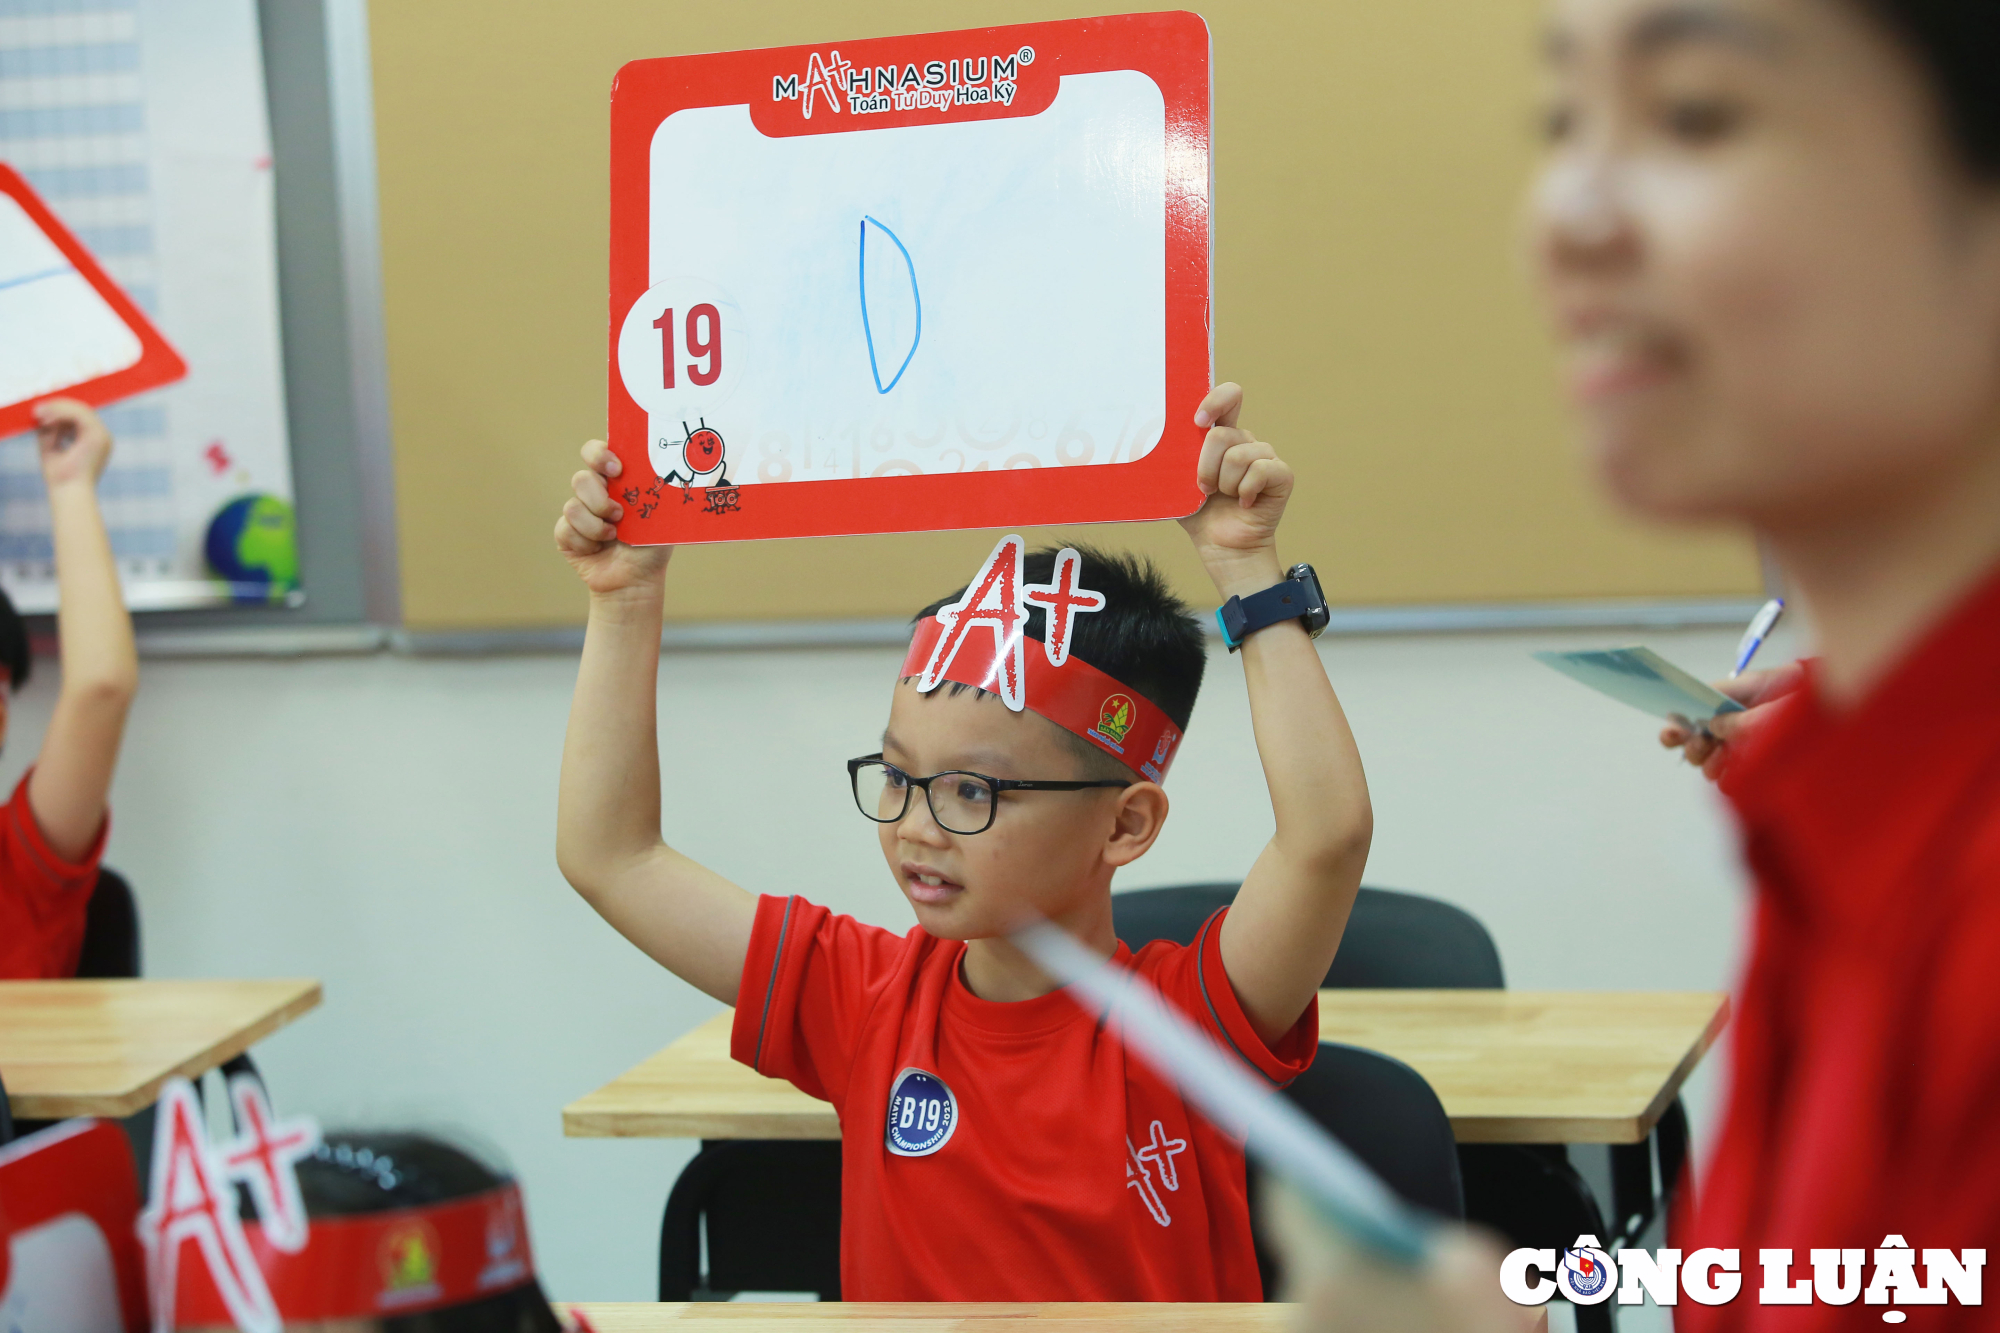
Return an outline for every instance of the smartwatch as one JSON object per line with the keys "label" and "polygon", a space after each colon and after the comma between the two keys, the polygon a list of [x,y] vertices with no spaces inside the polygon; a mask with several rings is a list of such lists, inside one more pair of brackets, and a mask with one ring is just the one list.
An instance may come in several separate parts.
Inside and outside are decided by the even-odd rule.
{"label": "smartwatch", "polygon": [[1231,652],[1235,652],[1249,635],[1270,626],[1292,620],[1302,621],[1310,637],[1317,638],[1329,622],[1330,616],[1316,573],[1310,565],[1302,563],[1287,569],[1285,581],[1245,598],[1233,596],[1216,611],[1216,618],[1225,642]]}

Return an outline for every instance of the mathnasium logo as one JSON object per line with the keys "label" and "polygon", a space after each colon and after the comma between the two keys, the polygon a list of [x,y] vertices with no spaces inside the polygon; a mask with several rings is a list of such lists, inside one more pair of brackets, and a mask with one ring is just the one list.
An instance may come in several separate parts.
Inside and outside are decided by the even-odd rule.
{"label": "mathnasium logo", "polygon": [[[1615,1299],[1620,1305],[1676,1305],[1682,1297],[1701,1305],[1726,1305],[1743,1293],[1740,1250],[1703,1247],[1685,1255],[1678,1249],[1620,1249],[1614,1258],[1603,1250],[1596,1236],[1580,1235],[1568,1250],[1517,1248],[1502,1261],[1499,1277],[1503,1293],[1518,1306],[1544,1305],[1559,1292],[1574,1305],[1592,1305]],[[1761,1305],[1883,1305],[1906,1306],[1943,1305],[1980,1306],[1986,1249],[1913,1249],[1901,1235],[1890,1234],[1874,1252],[1872,1267],[1863,1249],[1811,1249],[1803,1266],[1810,1273],[1793,1276],[1793,1250],[1763,1248],[1757,1252],[1763,1279],[1756,1298]],[[1908,1316],[1901,1308],[1883,1311],[1885,1323],[1902,1324]]]}
{"label": "mathnasium logo", "polygon": [[810,120],[818,107],[860,115],[928,109],[944,112],[953,107],[995,103],[1010,106],[1017,94],[1021,67],[1034,63],[1035,49],[1025,46],[1009,53],[877,65],[852,63],[835,50],[809,53],[805,73],[773,77],[772,101],[799,101],[804,118]]}

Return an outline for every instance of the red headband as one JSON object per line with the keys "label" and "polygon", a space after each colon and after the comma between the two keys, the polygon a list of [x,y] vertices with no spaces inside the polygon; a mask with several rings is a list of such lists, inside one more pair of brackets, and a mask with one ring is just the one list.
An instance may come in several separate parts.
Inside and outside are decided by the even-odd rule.
{"label": "red headband", "polygon": [[[356,1215],[314,1218],[303,1250],[289,1254],[276,1249],[258,1224],[245,1224],[243,1234],[285,1321],[401,1316],[448,1308],[524,1285],[535,1277],[519,1189],[511,1183],[471,1196],[438,1205]],[[232,1324],[232,1317],[205,1265],[193,1265],[179,1283],[176,1313],[179,1324]]]}
{"label": "red headband", "polygon": [[[918,689],[927,692],[946,680],[991,691],[1017,712],[1025,706],[1110,754],[1148,781],[1163,782],[1183,733],[1164,712],[1144,696],[1069,653],[1074,615],[1102,610],[1105,597],[1077,585],[1080,556],[1072,548],[1060,551],[1050,584],[1032,585],[1021,583],[1022,538],[1012,535],[1000,541],[963,597],[917,626],[901,675],[918,678]],[[1042,652],[1023,651],[1024,625],[1029,604],[1048,610]]]}

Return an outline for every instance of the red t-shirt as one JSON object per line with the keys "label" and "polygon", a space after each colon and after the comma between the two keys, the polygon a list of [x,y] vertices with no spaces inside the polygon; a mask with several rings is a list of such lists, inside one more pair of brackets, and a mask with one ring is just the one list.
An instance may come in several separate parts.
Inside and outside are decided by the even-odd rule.
{"label": "red t-shirt", "polygon": [[81,862],[64,861],[49,848],[30,807],[27,790],[31,773],[23,776],[0,814],[0,980],[65,978],[74,974],[83,938],[87,906],[97,879],[99,861],[108,832],[108,817]]}
{"label": "red t-shirt", "polygon": [[[1759,1248],[1792,1249],[1791,1281],[1812,1277],[1811,1249],[1875,1249],[1894,1234],[1916,1249],[2000,1248],[2000,575],[1971,596],[1851,711],[1829,712],[1815,670],[1727,769],[1723,786],[1742,818],[1746,855],[1759,886],[1753,950],[1737,1008],[1732,1092],[1719,1142],[1684,1245],[1741,1249],[1745,1290],[1727,1306],[1680,1306],[1680,1328],[1702,1332],[1882,1327],[1883,1305],[1760,1306]],[[1954,1304],[1916,1309],[1908,1326],[1931,1330],[1992,1328],[1993,1312]]]}
{"label": "red t-shirt", "polygon": [[[900,937],[793,897],[760,900],[731,1037],[733,1058],[835,1104],[843,1129],[842,1296],[866,1301],[1261,1301],[1249,1223],[1242,1145],[1191,1110],[1176,1087],[1129,1053],[1096,1013],[1063,991],[1015,1004],[981,1000],[960,978],[963,942],[939,940],[917,927]],[[1167,999],[1278,1086],[1298,1076],[1317,1053],[1317,1001],[1272,1050],[1257,1038],[1223,971],[1218,911],[1191,947],[1156,941],[1133,955],[1121,942],[1114,960],[1147,978]]]}

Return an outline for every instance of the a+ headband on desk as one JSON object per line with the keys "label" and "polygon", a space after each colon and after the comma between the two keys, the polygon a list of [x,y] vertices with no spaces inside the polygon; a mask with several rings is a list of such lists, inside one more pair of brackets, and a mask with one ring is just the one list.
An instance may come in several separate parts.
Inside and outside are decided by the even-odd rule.
{"label": "a+ headband on desk", "polygon": [[[1049,584],[1025,584],[1022,574],[1023,538],[1010,534],[998,543],[962,596],[917,626],[901,675],[916,678],[919,691],[929,693],[947,680],[996,694],[1013,711],[1032,710],[1119,760],[1147,781],[1163,782],[1182,734],[1165,712],[1141,694],[1071,654],[1076,615],[1100,612],[1108,605],[1103,594],[1079,586],[1081,555],[1071,547],[1059,551]],[[1028,654],[1022,646],[1030,607],[1043,607],[1048,618],[1041,653]]]}

